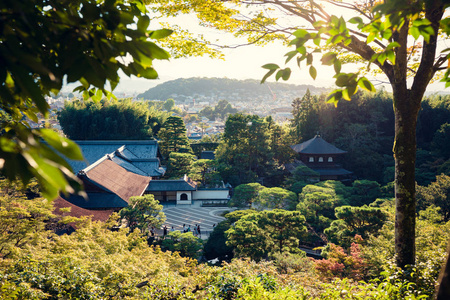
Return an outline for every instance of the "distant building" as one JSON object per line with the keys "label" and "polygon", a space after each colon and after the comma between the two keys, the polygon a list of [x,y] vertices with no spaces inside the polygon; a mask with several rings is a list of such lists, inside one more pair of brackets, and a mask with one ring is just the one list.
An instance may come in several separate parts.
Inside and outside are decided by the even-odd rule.
{"label": "distant building", "polygon": [[78,144],[82,151],[85,161],[68,161],[75,173],[87,167],[103,157],[108,154],[110,159],[127,170],[143,176],[150,176],[153,178],[158,178],[164,176],[165,170],[160,164],[161,155],[156,140],[91,140],[87,141],[74,141]]}
{"label": "distant building", "polygon": [[206,159],[213,160],[215,159],[215,155],[214,151],[207,151],[205,150],[201,152],[200,159]]}
{"label": "distant building", "polygon": [[[192,200],[199,200],[208,205],[226,204],[228,202],[229,188],[222,186],[211,189],[198,189],[197,184],[185,175],[183,178],[174,180],[158,180],[164,173],[165,169],[160,166],[160,156],[157,141],[77,141],[83,152],[86,161],[80,162],[71,161],[72,167],[77,173],[77,177],[82,181],[86,194],[84,198],[80,195],[61,196],[55,200],[55,215],[68,215],[77,217],[84,216],[92,216],[93,220],[106,220],[113,212],[117,212],[128,205],[130,197],[151,194],[162,203],[185,204],[192,204]],[[71,212],[67,212],[64,208],[70,208]]]}
{"label": "distant building", "polygon": [[347,152],[338,148],[322,139],[320,135],[317,135],[313,138],[300,144],[290,146],[294,151],[298,153],[300,161],[297,165],[304,165],[316,172],[320,174],[320,180],[338,180],[342,181],[346,180],[350,180],[353,173],[343,168],[338,162],[341,156]]}

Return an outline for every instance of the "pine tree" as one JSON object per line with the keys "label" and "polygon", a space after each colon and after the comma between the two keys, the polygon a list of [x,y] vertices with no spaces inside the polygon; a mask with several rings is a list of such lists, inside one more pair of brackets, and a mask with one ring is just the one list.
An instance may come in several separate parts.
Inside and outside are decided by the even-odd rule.
{"label": "pine tree", "polygon": [[159,133],[159,137],[160,141],[159,145],[163,156],[166,157],[172,152],[192,153],[189,141],[186,134],[186,128],[184,122],[182,118],[177,116],[171,116],[166,120],[161,129]]}

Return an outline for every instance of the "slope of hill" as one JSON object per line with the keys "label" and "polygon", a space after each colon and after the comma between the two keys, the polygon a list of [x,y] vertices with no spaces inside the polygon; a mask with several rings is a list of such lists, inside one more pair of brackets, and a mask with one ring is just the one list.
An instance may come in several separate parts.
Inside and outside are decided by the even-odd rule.
{"label": "slope of hill", "polygon": [[324,88],[320,88],[310,85],[298,85],[282,83],[268,83],[260,84],[260,81],[253,79],[241,80],[222,78],[196,78],[181,78],[163,83],[156,86],[137,96],[138,99],[142,98],[149,100],[165,100],[169,98],[179,98],[203,96],[208,97],[220,97],[221,99],[232,100],[237,97],[240,98],[255,97],[267,95],[279,95],[287,92],[292,93],[297,93],[302,96],[308,87],[313,95],[327,90]]}

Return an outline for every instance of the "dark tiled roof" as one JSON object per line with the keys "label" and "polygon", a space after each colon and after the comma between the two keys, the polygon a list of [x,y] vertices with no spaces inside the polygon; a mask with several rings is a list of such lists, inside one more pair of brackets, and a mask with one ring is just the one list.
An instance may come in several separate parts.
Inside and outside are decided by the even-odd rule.
{"label": "dark tiled roof", "polygon": [[[159,152],[158,145],[156,140],[116,140],[110,141],[94,140],[92,141],[75,141],[80,147],[85,158],[85,161],[76,161],[70,160],[69,163],[75,173],[94,163],[105,155],[108,154],[116,153],[116,149],[119,152],[121,157],[130,160],[136,159],[153,160],[157,162],[159,168]],[[156,175],[149,174],[149,176],[160,176],[155,174]]]}
{"label": "dark tiled roof", "polygon": [[97,209],[101,210],[118,209],[128,206],[128,202],[123,199],[117,195],[113,193],[101,192],[87,192],[87,199],[77,195],[72,195],[66,200],[76,206],[86,209]]}
{"label": "dark tiled roof", "polygon": [[202,159],[207,159],[214,160],[215,158],[215,156],[214,151],[202,151],[200,157]]}
{"label": "dark tiled roof", "polygon": [[187,181],[183,179],[179,179],[181,180],[151,180],[146,190],[147,191],[151,192],[162,191],[195,191],[196,189],[196,184],[192,182]]}
{"label": "dark tiled roof", "polygon": [[[116,194],[121,198],[126,201],[132,196],[138,196],[142,195],[151,179],[150,177],[142,176],[128,171],[106,157],[106,156],[94,164],[83,170],[83,173],[79,174],[79,177],[85,182],[86,192],[94,191],[98,191],[98,188],[103,188],[104,192],[108,193],[111,192]],[[88,187],[92,186],[93,190],[88,189]]]}
{"label": "dark tiled roof", "polygon": [[298,153],[305,154],[342,154],[347,153],[347,152],[340,149],[322,139],[319,135],[316,135],[315,137],[307,141],[290,147]]}
{"label": "dark tiled roof", "polygon": [[349,175],[354,173],[352,172],[342,168],[310,168],[313,170],[317,172],[322,176],[339,175]]}
{"label": "dark tiled roof", "polygon": [[306,166],[303,162],[298,160],[294,160],[294,162],[290,163],[286,163],[285,165],[285,169],[291,173],[294,172],[297,167],[302,166]]}
{"label": "dark tiled roof", "polygon": [[[54,205],[54,209],[53,213],[57,215],[66,216],[80,217],[85,216],[92,216],[92,220],[97,221],[106,221],[111,215],[114,211],[113,209],[103,210],[93,210],[85,209],[73,204],[62,198],[58,196],[58,198],[54,200],[53,205]],[[60,208],[71,208],[70,213],[65,213],[61,212]]]}

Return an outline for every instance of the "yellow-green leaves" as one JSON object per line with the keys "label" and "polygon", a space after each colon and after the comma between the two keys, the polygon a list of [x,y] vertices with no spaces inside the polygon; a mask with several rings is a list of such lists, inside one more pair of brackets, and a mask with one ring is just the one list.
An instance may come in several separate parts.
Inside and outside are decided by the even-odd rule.
{"label": "yellow-green leaves", "polygon": [[358,78],[358,74],[354,73],[340,73],[333,76],[337,79],[335,83],[338,87],[342,87],[342,89],[337,89],[330,93],[327,98],[327,102],[337,104],[340,99],[344,99],[345,100],[350,101],[352,96],[358,91],[358,88],[361,88],[367,91],[371,92],[375,92],[375,89],[373,85],[366,77],[362,77]]}
{"label": "yellow-green leaves", "polygon": [[167,37],[173,33],[173,30],[167,29],[159,29],[161,30],[152,31],[149,36],[153,39],[161,39]]}
{"label": "yellow-green leaves", "polygon": [[361,77],[358,81],[358,86],[370,92],[374,92],[376,91],[374,86],[373,85],[367,78],[363,77]]}
{"label": "yellow-green leaves", "polygon": [[429,43],[430,36],[434,35],[435,34],[434,29],[430,26],[431,22],[428,20],[424,18],[425,19],[417,19],[413,21],[411,26],[409,29],[409,34],[411,34],[416,40],[421,36],[423,36],[424,40]]}

